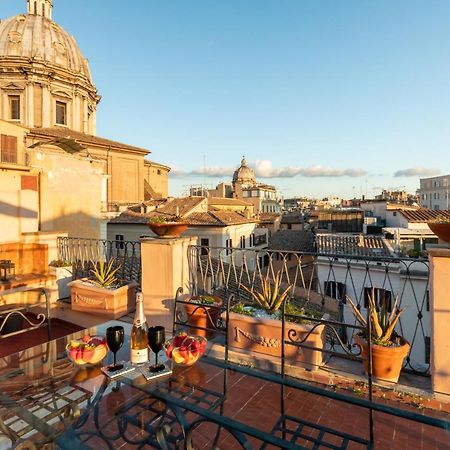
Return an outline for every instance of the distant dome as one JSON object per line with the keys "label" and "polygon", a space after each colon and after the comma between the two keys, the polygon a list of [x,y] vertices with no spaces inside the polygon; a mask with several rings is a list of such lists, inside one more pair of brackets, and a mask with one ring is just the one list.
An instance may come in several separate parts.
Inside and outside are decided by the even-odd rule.
{"label": "distant dome", "polygon": [[243,184],[244,185],[255,185],[256,183],[255,175],[253,169],[247,166],[247,163],[244,156],[241,162],[241,166],[234,172],[233,177],[233,183],[239,182]]}

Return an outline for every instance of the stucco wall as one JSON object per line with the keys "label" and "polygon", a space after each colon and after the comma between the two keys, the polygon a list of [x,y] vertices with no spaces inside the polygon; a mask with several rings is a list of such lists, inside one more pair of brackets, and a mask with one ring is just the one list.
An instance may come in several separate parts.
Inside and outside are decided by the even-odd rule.
{"label": "stucco wall", "polygon": [[160,198],[167,198],[168,194],[168,177],[169,171],[162,167],[157,166],[147,162],[144,167],[144,180],[148,182],[151,187]]}
{"label": "stucco wall", "polygon": [[32,156],[32,163],[40,172],[40,183],[41,231],[62,231],[73,237],[100,238],[100,226],[99,217],[101,202],[101,184],[103,164],[94,162],[84,157],[73,156],[50,146],[42,146],[39,151],[34,152]]}
{"label": "stucco wall", "polygon": [[28,172],[14,171],[0,171],[0,242],[11,242],[20,241],[21,233],[28,232],[33,232],[38,230],[38,192],[33,190],[23,189],[21,187],[22,176],[27,176]]}

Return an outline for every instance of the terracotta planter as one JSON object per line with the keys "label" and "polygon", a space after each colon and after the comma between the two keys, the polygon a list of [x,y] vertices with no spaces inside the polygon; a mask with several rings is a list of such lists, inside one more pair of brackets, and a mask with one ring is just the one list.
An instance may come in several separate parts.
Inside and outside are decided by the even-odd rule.
{"label": "terracotta planter", "polygon": [[149,222],[148,227],[156,234],[161,238],[170,238],[179,237],[181,233],[187,229],[188,225],[187,223],[179,222],[175,222],[155,223]]}
{"label": "terracotta planter", "polygon": [[73,310],[87,312],[95,314],[101,314],[113,319],[121,317],[134,309],[137,283],[133,281],[116,289],[108,289],[88,284],[85,279],[71,281],[68,285],[71,293],[71,306]]}
{"label": "terracotta planter", "polygon": [[[401,338],[403,345],[390,347],[383,346],[372,344],[372,374],[374,378],[384,381],[397,382],[403,365],[403,361],[410,349],[410,344],[405,339]],[[366,340],[358,336],[355,336],[355,343],[362,348],[362,355],[366,376],[368,373],[368,345]]]}
{"label": "terracotta planter", "polygon": [[[213,328],[217,325],[217,321],[222,311],[220,308],[223,303],[221,298],[212,296],[207,296],[215,299],[215,304],[211,305],[192,302],[184,304],[185,310],[188,317],[188,324],[192,326],[189,331],[195,335],[211,338],[215,333],[214,331],[204,330],[196,328],[195,327]],[[187,297],[186,301],[194,300],[199,297],[195,296],[193,297]]]}
{"label": "terracotta planter", "polygon": [[441,240],[447,243],[450,243],[450,223],[437,223],[429,222],[428,225],[432,232]]}
{"label": "terracotta planter", "polygon": [[[282,331],[282,324],[281,320],[258,318],[234,313],[230,312],[229,316],[228,333],[228,340],[230,347],[271,356],[281,357],[282,347],[281,335]],[[285,357],[291,362],[311,370],[317,370],[319,366],[323,364],[323,351],[316,350],[285,344]],[[314,325],[286,322],[285,327],[285,340],[289,340],[288,333],[296,333],[292,340],[302,340]],[[319,325],[308,337],[304,344],[308,346],[323,349],[325,341],[325,329],[324,325]]]}

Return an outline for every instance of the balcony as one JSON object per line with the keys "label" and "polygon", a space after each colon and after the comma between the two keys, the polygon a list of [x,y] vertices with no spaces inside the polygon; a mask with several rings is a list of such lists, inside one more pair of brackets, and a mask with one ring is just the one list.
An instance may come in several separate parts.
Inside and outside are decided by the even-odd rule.
{"label": "balcony", "polygon": [[[81,404],[82,414],[71,432],[57,443],[69,449],[73,439],[81,439],[86,448],[116,448],[136,448],[143,445],[171,448],[193,439],[194,448],[212,448],[212,444],[225,448],[444,448],[450,444],[448,431],[450,398],[443,395],[437,400],[432,390],[430,362],[433,330],[431,323],[433,311],[430,268],[433,263],[427,260],[360,256],[312,252],[306,253],[233,248],[196,247],[188,237],[170,241],[155,239],[132,242],[59,238],[58,243],[59,257],[70,261],[81,270],[88,270],[89,262],[102,258],[119,258],[125,267],[124,278],[138,277],[144,294],[147,318],[151,325],[167,322],[167,334],[174,324],[180,327],[186,326],[183,297],[179,295],[174,299],[174,286],[188,287],[191,293],[212,293],[224,299],[223,312],[227,315],[233,302],[250,300],[242,285],[259,290],[265,276],[280,273],[282,288],[293,284],[290,301],[316,313],[314,322],[326,328],[322,362],[315,367],[296,366],[282,358],[267,361],[262,355],[243,353],[228,347],[227,334],[228,323],[222,319],[214,325],[215,338],[211,338],[207,356],[194,366],[176,371],[169,391],[164,391],[162,383],[143,383],[121,379],[112,391],[105,385],[99,386],[98,374],[83,387],[87,395],[94,385],[92,401]],[[398,384],[376,382],[362,373],[361,359],[352,341],[359,328],[349,314],[348,295],[365,314],[368,288],[377,290],[377,298],[386,301],[398,297],[400,307],[408,306],[397,328],[409,340],[411,347]],[[282,345],[300,347],[305,343],[282,339]],[[89,333],[105,333],[101,325]],[[54,361],[61,365],[60,355]]]}

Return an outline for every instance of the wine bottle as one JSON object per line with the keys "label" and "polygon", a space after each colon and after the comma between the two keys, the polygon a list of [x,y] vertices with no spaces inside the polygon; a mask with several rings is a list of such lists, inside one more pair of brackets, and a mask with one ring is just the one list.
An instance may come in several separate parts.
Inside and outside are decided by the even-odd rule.
{"label": "wine bottle", "polygon": [[130,359],[132,364],[139,365],[147,362],[149,358],[148,349],[148,339],[147,335],[148,329],[146,318],[144,314],[143,301],[143,294],[139,291],[136,296],[136,311],[130,338]]}

